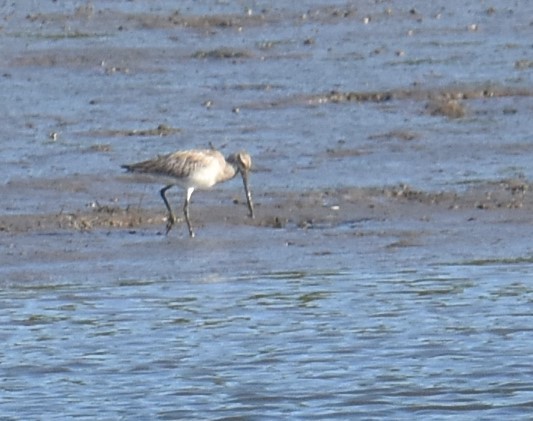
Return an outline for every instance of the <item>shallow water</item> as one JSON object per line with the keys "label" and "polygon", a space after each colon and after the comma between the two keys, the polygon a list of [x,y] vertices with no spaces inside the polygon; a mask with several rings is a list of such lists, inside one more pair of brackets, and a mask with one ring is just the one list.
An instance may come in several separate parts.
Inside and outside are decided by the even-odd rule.
{"label": "shallow water", "polygon": [[[179,14],[173,1],[1,2],[0,124],[0,158],[4,174],[0,228],[0,338],[0,419],[226,419],[347,419],[529,419],[533,404],[531,337],[533,204],[530,199],[532,123],[531,4],[496,0],[492,2],[342,2],[332,7],[328,2],[180,2]],[[225,152],[246,148],[254,158],[252,185],[259,219],[246,222],[237,181],[194,197],[192,210],[198,236],[190,242],[181,224],[165,238],[162,217],[130,225],[93,225],[80,217],[113,206],[163,213],[157,186],[136,184],[120,173],[120,165],[177,149],[208,146],[210,142]],[[460,117],[454,115],[449,98],[458,99]],[[28,225],[7,223],[18,216]],[[76,222],[65,228],[65,215]]]}
{"label": "shallow water", "polygon": [[528,419],[531,408],[531,264],[503,270],[497,263],[483,266],[453,266],[434,268],[427,274],[411,272],[388,273],[278,272],[242,276],[207,273],[202,276],[179,272],[167,277],[111,280],[99,275],[81,281],[52,280],[31,284],[17,282],[2,290],[3,351],[2,356],[3,395],[1,399],[3,416],[34,418],[58,408],[57,418],[71,417],[176,419],[233,417],[266,418],[292,417],[305,419],[355,416],[403,419],[413,418]]}

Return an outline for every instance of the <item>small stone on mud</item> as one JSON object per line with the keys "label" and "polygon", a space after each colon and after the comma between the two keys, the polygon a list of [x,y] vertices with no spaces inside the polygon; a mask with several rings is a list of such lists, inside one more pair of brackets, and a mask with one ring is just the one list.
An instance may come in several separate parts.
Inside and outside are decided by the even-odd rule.
{"label": "small stone on mud", "polygon": [[430,111],[429,112],[432,116],[436,116],[441,115],[450,118],[463,118],[466,114],[466,107],[463,103],[458,100],[452,99],[450,100],[444,99],[438,100],[429,103],[426,108]]}

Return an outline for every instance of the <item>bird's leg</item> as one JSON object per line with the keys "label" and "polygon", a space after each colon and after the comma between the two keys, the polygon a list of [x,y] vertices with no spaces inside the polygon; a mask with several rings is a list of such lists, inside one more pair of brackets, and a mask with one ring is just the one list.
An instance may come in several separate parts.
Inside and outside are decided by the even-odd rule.
{"label": "bird's leg", "polygon": [[184,214],[187,225],[188,226],[189,234],[191,238],[195,237],[195,234],[192,228],[189,217],[189,205],[191,196],[195,188],[191,187],[187,189],[185,203],[183,209]]}
{"label": "bird's leg", "polygon": [[166,191],[172,187],[174,186],[172,185],[167,185],[167,186],[161,189],[160,192],[162,198],[164,202],[169,214],[167,219],[166,230],[166,235],[167,235],[176,221],[176,218],[174,214],[166,197]]}

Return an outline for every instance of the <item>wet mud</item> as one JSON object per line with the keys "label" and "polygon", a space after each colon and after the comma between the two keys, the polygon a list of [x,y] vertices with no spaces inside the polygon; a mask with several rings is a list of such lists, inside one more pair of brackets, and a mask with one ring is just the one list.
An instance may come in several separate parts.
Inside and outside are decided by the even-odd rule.
{"label": "wet mud", "polygon": [[[194,196],[202,196],[201,202],[191,204],[194,223],[202,225],[210,224],[224,226],[229,229],[240,224],[259,228],[298,229],[331,228],[347,226],[357,221],[390,220],[401,226],[405,220],[422,220],[430,218],[432,214],[462,216],[467,221],[472,218],[483,219],[486,214],[500,217],[508,223],[523,223],[523,216],[533,212],[533,199],[531,195],[531,184],[521,178],[500,180],[489,183],[480,183],[461,192],[446,191],[436,192],[421,191],[404,184],[380,188],[349,188],[294,192],[259,191],[254,197],[258,215],[253,220],[246,217],[246,207],[244,199],[236,191],[231,194],[217,191],[199,192]],[[26,233],[59,230],[87,231],[96,230],[126,230],[132,233],[137,229],[153,227],[155,233],[162,233],[166,219],[165,206],[147,207],[134,203],[137,199],[130,198],[128,204],[101,204],[96,200],[87,204],[85,209],[61,210],[56,213],[13,215],[0,215],[0,231],[12,233]],[[72,193],[90,188],[91,178],[71,183]],[[49,186],[60,185],[58,194],[67,195],[66,184],[55,180]],[[177,198],[183,197],[183,192],[175,188]],[[9,188],[18,189],[17,183],[12,183]],[[182,207],[175,203],[177,215]],[[157,196],[157,189],[153,187],[153,197]],[[173,229],[181,229],[179,224]]]}
{"label": "wet mud", "polygon": [[[447,88],[435,89],[423,89],[419,88],[395,90],[382,92],[343,92],[333,91],[323,94],[301,95],[291,98],[285,98],[267,103],[253,103],[243,104],[240,108],[263,109],[278,107],[286,107],[298,105],[305,105],[318,106],[330,103],[337,104],[341,103],[356,102],[386,103],[392,101],[416,101],[424,104],[425,112],[432,116],[442,116],[453,119],[465,117],[477,113],[469,108],[468,102],[472,100],[524,97],[533,97],[533,90],[527,87],[519,88],[514,88],[502,86],[467,86],[461,87],[451,86]],[[517,112],[509,109],[505,112]]]}
{"label": "wet mud", "polygon": [[[63,11],[53,9],[27,12],[18,22],[15,15],[6,17],[2,31],[14,39],[47,44],[47,48],[13,48],[6,52],[3,79],[9,82],[21,71],[59,70],[72,74],[85,71],[91,76],[112,78],[162,75],[176,71],[173,66],[186,63],[192,75],[201,66],[216,69],[223,65],[236,66],[288,61],[305,63],[334,50],[321,36],[328,28],[354,38],[369,26],[384,34],[388,23],[401,29],[402,39],[410,40],[428,27],[432,37],[432,25],[446,19],[451,14],[444,8],[435,10],[403,5],[358,5],[294,7],[241,8],[233,12],[186,13],[179,10],[132,11],[125,7],[103,7],[87,2]],[[282,152],[277,135],[257,145],[252,152],[264,174],[269,175],[269,161],[285,160],[285,170],[302,169],[320,174],[323,169],[315,162],[342,161],[387,152],[407,154],[432,134],[409,122],[414,117],[457,120],[495,115],[494,119],[527,112],[530,105],[514,105],[515,100],[532,98],[533,91],[526,81],[532,62],[520,57],[509,67],[516,75],[496,80],[479,78],[474,82],[443,83],[436,75],[434,85],[413,79],[409,84],[377,90],[340,86],[336,89],[308,88],[275,79],[225,81],[207,94],[195,96],[193,104],[185,97],[186,105],[199,112],[231,110],[233,115],[302,108],[323,108],[332,114],[342,115],[343,110],[332,112],[328,107],[349,107],[355,104],[390,106],[379,110],[410,110],[403,115],[403,127],[396,122],[357,136],[373,144],[360,145],[342,135],[335,135],[327,145],[293,142],[294,151]],[[499,176],[470,181],[465,188],[423,189],[403,184],[399,174],[395,185],[354,181],[353,185],[337,187],[333,181],[326,187],[279,190],[264,184],[254,191],[258,214],[255,220],[247,220],[242,200],[236,192],[231,200],[225,192],[214,191],[205,194],[198,205],[193,198],[193,218],[198,225],[219,224],[223,226],[247,225],[259,229],[306,229],[341,228],[363,221],[392,221],[400,227],[408,220],[432,220],[432,214],[451,215],[465,221],[491,214],[519,225],[524,223],[523,215],[532,210],[530,184],[519,165],[515,170],[509,166],[512,179]],[[108,172],[106,181],[86,175],[54,179],[14,177],[0,188],[4,198],[38,197],[37,202],[52,198],[56,205],[35,212],[31,202],[28,210],[15,204],[0,216],[0,231],[16,234],[58,230],[88,231],[97,230],[126,230],[132,232],[149,227],[159,234],[163,231],[166,216],[162,204],[157,203],[157,188],[151,189],[153,199],[146,205],[136,195],[124,196],[128,181]],[[155,124],[150,114],[133,127],[126,117],[117,129],[108,120],[97,119],[86,125],[76,124],[86,116],[64,117],[58,112],[44,119],[57,121],[54,130],[48,132],[47,144],[60,145],[64,136],[79,137],[89,142],[77,148],[77,153],[94,161],[107,154],[117,161],[128,160],[120,156],[126,137],[144,142],[148,139],[177,138],[191,133],[192,129],[162,118]],[[329,64],[318,60],[319,65],[329,66],[387,57],[384,63],[394,69],[453,62],[458,58],[416,58],[400,44],[382,42],[378,47],[366,51],[362,48],[332,53]],[[436,33],[443,41],[430,39],[429,46],[471,46],[479,42],[452,38],[456,34],[474,34],[484,28],[474,24],[459,24]],[[83,109],[97,110],[106,103],[118,108],[128,100],[107,98],[107,92],[83,97]],[[119,38],[126,33],[163,35],[163,46],[125,44]],[[474,15],[478,21],[489,23],[506,18],[501,10],[487,6]],[[233,135],[261,134],[261,125],[239,123]],[[33,132],[37,131],[39,116],[27,115],[16,123]],[[171,86],[161,82],[158,94],[173,95]],[[528,150],[524,143],[516,143],[516,155]],[[307,163],[294,165],[297,156],[311,157]],[[295,34],[286,30],[292,27],[313,29]],[[243,33],[245,42],[233,42],[230,38]],[[30,159],[12,159],[16,163],[31,166]],[[157,112],[168,113],[170,106],[158,106]],[[92,188],[95,184],[105,189],[103,196]],[[228,94],[238,93],[231,101],[220,97]],[[518,47],[507,44],[503,48],[508,51]],[[81,193],[84,198],[68,203]],[[207,147],[208,139],[196,147]],[[429,171],[435,163],[425,162]],[[378,150],[383,143],[392,146]],[[271,28],[280,28],[279,36]]]}

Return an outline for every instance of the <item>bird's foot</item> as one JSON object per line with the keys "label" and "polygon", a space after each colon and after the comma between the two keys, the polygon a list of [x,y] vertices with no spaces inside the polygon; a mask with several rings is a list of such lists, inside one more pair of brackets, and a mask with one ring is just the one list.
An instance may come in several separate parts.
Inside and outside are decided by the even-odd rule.
{"label": "bird's foot", "polygon": [[194,232],[192,227],[189,221],[186,219],[187,224],[190,238],[194,238],[195,236],[195,232]]}
{"label": "bird's foot", "polygon": [[179,221],[174,215],[170,214],[169,215],[167,218],[166,229],[165,235],[169,235],[168,234],[172,228],[175,223],[179,222]]}

